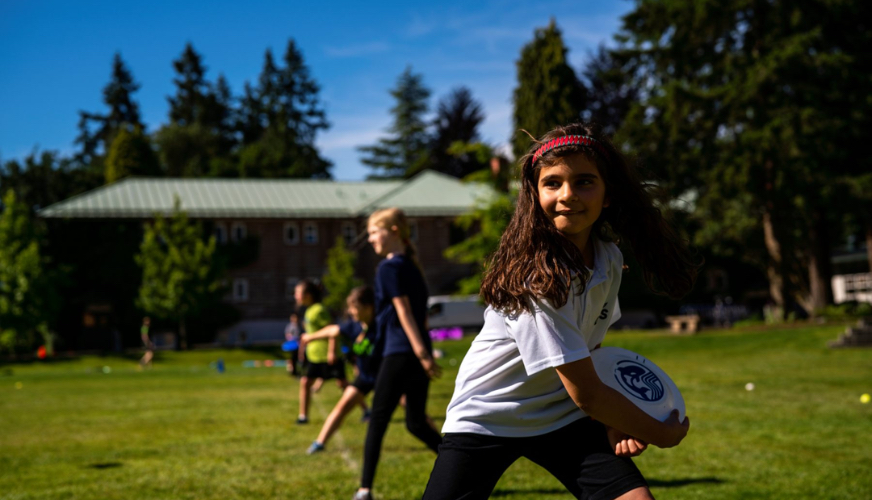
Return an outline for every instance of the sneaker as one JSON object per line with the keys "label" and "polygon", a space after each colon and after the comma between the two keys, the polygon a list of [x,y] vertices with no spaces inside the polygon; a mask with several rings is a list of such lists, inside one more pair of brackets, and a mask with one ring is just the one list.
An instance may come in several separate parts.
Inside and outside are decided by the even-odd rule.
{"label": "sneaker", "polygon": [[357,491],[354,496],[352,500],[373,500],[373,498],[370,491]]}
{"label": "sneaker", "polygon": [[325,446],[322,444],[316,441],[314,441],[310,446],[307,451],[307,455],[311,455],[316,453],[325,451]]}
{"label": "sneaker", "polygon": [[369,409],[365,410],[360,420],[360,421],[365,423],[369,421],[371,417],[371,411],[372,410]]}
{"label": "sneaker", "polygon": [[309,423],[309,419],[306,417],[301,417],[301,416],[297,418],[296,423],[299,425],[307,424]]}

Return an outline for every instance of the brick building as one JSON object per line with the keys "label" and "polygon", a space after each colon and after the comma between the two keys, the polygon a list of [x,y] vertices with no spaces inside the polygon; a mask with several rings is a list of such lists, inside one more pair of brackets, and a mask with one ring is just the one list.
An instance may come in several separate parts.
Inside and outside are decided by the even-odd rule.
{"label": "brick building", "polygon": [[281,331],[292,305],[294,284],[302,278],[320,278],[324,271],[327,252],[339,236],[358,253],[357,270],[359,278],[371,284],[378,258],[366,242],[365,223],[369,214],[380,208],[399,207],[406,212],[412,227],[412,236],[432,294],[452,292],[456,281],[475,271],[471,267],[445,260],[443,250],[467,236],[452,223],[457,216],[467,211],[488,191],[480,185],[465,184],[452,177],[426,170],[410,180],[347,182],[315,180],[128,178],[55,204],[40,211],[44,218],[149,220],[157,213],[171,215],[175,196],[190,219],[202,221],[213,228],[219,244],[246,247],[256,250],[245,265],[230,269],[227,277],[231,290],[226,299],[242,312],[242,322],[222,332],[221,338],[233,343],[243,331],[250,341],[274,339]]}

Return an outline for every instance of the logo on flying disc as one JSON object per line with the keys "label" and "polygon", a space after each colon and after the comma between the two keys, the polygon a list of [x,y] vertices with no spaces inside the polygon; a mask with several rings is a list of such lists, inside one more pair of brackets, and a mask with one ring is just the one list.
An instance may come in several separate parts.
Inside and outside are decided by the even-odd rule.
{"label": "logo on flying disc", "polygon": [[630,394],[644,401],[651,402],[658,401],[663,398],[665,393],[663,385],[659,378],[648,368],[636,362],[627,360],[623,360],[618,362],[615,366],[614,374],[621,387]]}

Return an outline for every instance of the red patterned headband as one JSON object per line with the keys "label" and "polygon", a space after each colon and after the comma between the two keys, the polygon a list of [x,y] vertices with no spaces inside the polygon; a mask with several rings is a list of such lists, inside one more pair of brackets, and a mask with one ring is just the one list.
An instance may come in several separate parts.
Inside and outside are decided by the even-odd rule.
{"label": "red patterned headband", "polygon": [[599,142],[589,136],[575,135],[567,135],[550,140],[537,149],[533,156],[532,166],[547,152],[557,147],[569,145],[580,145],[594,148],[596,150],[605,157],[608,157],[606,150]]}

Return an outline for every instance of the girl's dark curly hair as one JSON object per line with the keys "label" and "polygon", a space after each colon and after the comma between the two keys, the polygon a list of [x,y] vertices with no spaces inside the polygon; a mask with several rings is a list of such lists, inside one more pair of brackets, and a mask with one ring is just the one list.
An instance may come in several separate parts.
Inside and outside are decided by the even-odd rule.
{"label": "girl's dark curly hair", "polygon": [[[531,299],[544,298],[557,308],[566,303],[574,274],[581,277],[581,294],[589,274],[579,249],[559,232],[541,207],[538,194],[538,182],[541,169],[559,164],[562,158],[580,154],[595,164],[604,181],[609,204],[594,224],[591,235],[605,241],[627,242],[641,267],[646,284],[654,292],[678,299],[690,291],[695,282],[698,266],[686,244],[657,208],[649,191],[652,186],[642,182],[635,170],[596,124],[578,123],[555,128],[533,144],[528,152],[520,161],[520,189],[515,212],[500,242],[499,249],[491,258],[483,279],[481,294],[484,301],[496,309],[511,314],[530,311]],[[582,145],[570,144],[550,149],[533,164],[533,154],[544,142],[567,135],[580,135],[594,138],[602,147],[601,151]]]}

